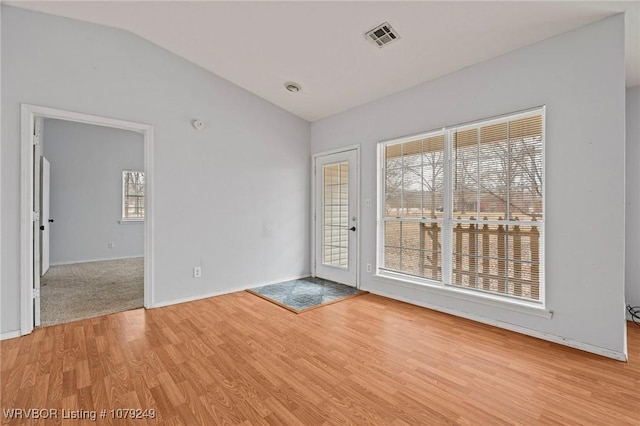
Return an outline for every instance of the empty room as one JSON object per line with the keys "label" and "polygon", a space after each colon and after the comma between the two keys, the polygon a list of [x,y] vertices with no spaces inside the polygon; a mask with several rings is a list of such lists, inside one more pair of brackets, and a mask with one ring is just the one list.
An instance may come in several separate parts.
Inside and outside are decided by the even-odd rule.
{"label": "empty room", "polygon": [[0,228],[0,399],[2,424],[40,424],[329,425],[532,424],[640,425],[640,1],[498,2],[1,1],[0,8],[1,59]]}

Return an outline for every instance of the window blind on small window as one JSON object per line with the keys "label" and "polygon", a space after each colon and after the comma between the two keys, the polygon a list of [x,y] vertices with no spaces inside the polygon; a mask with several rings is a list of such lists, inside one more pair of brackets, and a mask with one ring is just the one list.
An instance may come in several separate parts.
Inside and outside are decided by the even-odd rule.
{"label": "window blind on small window", "polygon": [[122,177],[123,181],[123,208],[122,215],[123,219],[144,219],[144,172],[136,171],[123,171]]}

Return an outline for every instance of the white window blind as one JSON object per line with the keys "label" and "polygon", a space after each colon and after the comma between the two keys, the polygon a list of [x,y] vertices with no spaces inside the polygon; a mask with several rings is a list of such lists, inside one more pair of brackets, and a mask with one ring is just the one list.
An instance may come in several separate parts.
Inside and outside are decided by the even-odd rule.
{"label": "white window blind", "polygon": [[382,175],[381,195],[383,201],[378,241],[382,242],[379,252],[379,273],[391,272],[435,283],[537,302],[543,300],[542,257],[544,228],[543,203],[544,109],[531,111],[449,128],[415,137],[381,143]]}
{"label": "white window blind", "polygon": [[348,162],[326,165],[322,167],[323,179],[323,218],[322,249],[323,253],[322,260],[323,264],[344,269],[348,269],[348,183]]}
{"label": "white window blind", "polygon": [[442,235],[445,171],[444,134],[440,132],[427,135],[421,138],[400,143],[386,145],[385,150],[384,242],[384,269],[440,281],[442,277]]}

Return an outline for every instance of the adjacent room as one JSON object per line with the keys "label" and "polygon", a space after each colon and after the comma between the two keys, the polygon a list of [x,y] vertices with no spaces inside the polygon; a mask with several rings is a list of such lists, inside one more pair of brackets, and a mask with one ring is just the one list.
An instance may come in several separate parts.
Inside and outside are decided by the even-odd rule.
{"label": "adjacent room", "polygon": [[34,198],[48,201],[49,207],[39,209],[43,213],[41,236],[40,323],[46,326],[143,307],[144,219],[144,148],[142,135],[135,132],[75,122],[43,118],[38,130],[40,149],[42,153],[42,174],[48,169],[48,179],[41,179],[40,191],[44,196]]}
{"label": "adjacent room", "polygon": [[0,227],[0,400],[3,424],[29,424],[33,421],[162,424],[285,424],[290,425],[377,424],[640,424],[640,98],[640,1],[546,2],[279,2],[211,1],[123,2],[3,1],[0,7],[1,62]]}

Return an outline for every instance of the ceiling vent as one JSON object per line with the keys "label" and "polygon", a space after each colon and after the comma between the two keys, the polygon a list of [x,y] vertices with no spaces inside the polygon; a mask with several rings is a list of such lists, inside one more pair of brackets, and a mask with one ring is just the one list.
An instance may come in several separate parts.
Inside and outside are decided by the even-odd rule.
{"label": "ceiling vent", "polygon": [[379,47],[389,44],[395,40],[400,38],[399,34],[386,22],[378,26],[365,33],[366,38],[367,38],[374,42]]}

